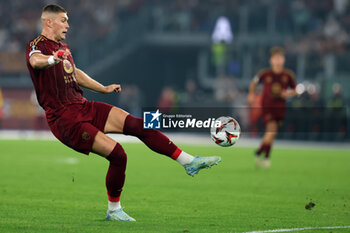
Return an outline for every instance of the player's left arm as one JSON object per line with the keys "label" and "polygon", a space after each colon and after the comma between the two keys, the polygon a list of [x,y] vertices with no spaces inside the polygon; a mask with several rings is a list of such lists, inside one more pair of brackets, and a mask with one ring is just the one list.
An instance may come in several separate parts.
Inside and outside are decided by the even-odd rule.
{"label": "player's left arm", "polygon": [[256,88],[261,79],[261,73],[263,72],[258,72],[260,73],[256,75],[251,82],[249,88],[248,99],[247,97],[248,103],[249,105],[253,105],[253,103],[255,99],[256,92]]}
{"label": "player's left arm", "polygon": [[0,111],[3,105],[3,98],[2,91],[0,88]]}
{"label": "player's left arm", "polygon": [[105,86],[93,79],[83,71],[75,67],[75,77],[79,85],[81,86],[97,92],[104,93],[108,93],[117,92],[117,93],[121,91],[121,86],[118,84],[113,84],[106,86]]}
{"label": "player's left arm", "polygon": [[287,99],[293,97],[297,95],[296,86],[296,81],[295,76],[293,72],[288,70],[287,72],[289,73],[289,89],[282,91],[283,92],[281,94],[282,98]]}
{"label": "player's left arm", "polygon": [[293,89],[288,89],[282,92],[281,94],[282,98],[287,99],[293,97],[297,95],[296,89],[295,88]]}

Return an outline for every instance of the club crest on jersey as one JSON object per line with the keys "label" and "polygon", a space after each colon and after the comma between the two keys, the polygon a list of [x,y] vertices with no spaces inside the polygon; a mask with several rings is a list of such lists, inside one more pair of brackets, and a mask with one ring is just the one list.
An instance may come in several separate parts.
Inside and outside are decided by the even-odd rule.
{"label": "club crest on jersey", "polygon": [[88,132],[83,132],[82,135],[82,139],[87,140],[91,139],[90,138],[90,136]]}
{"label": "club crest on jersey", "polygon": [[67,59],[63,60],[63,67],[65,71],[65,72],[69,74],[73,72],[73,67],[69,60],[65,60]]}
{"label": "club crest on jersey", "polygon": [[273,83],[271,88],[272,94],[277,95],[279,95],[281,93],[282,89],[281,85],[278,83]]}
{"label": "club crest on jersey", "polygon": [[288,81],[288,76],[284,75],[283,77],[282,75],[282,81],[283,83],[287,83]]}
{"label": "club crest on jersey", "polygon": [[266,83],[271,83],[272,81],[272,77],[271,76],[267,76],[266,79]]}

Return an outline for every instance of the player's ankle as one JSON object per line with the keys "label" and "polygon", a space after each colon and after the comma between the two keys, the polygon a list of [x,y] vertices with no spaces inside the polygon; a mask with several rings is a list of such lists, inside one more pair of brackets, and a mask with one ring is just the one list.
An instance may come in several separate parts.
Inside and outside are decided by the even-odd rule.
{"label": "player's ankle", "polygon": [[183,151],[182,151],[178,157],[177,157],[176,161],[183,166],[192,162],[194,158],[193,156]]}
{"label": "player's ankle", "polygon": [[120,201],[114,202],[108,201],[108,211],[114,211],[120,209],[121,207]]}

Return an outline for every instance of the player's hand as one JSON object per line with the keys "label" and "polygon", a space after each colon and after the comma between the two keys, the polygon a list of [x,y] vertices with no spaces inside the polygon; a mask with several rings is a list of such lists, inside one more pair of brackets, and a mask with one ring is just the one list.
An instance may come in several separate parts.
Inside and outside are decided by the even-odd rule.
{"label": "player's hand", "polygon": [[297,94],[296,90],[283,90],[281,93],[281,98],[286,99],[290,98],[296,95],[297,95]]}
{"label": "player's hand", "polygon": [[287,90],[283,90],[281,93],[281,98],[283,99],[287,99],[289,96]]}
{"label": "player's hand", "polygon": [[249,105],[252,106],[254,102],[255,96],[254,94],[250,94],[249,93],[248,98],[247,100]]}
{"label": "player's hand", "polygon": [[63,60],[68,58],[69,55],[71,55],[70,50],[66,49],[67,50],[58,50],[54,52],[53,53],[54,59],[57,61],[63,61]]}
{"label": "player's hand", "polygon": [[117,84],[110,84],[112,85],[105,86],[104,94],[105,93],[110,93],[114,92],[118,93],[121,92],[121,85]]}

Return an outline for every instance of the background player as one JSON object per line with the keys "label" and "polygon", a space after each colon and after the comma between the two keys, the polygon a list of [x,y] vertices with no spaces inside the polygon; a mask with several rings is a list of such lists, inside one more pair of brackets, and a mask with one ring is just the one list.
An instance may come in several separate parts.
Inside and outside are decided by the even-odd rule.
{"label": "background player", "polygon": [[82,96],[83,92],[80,86],[102,93],[121,92],[121,86],[117,84],[105,86],[94,80],[81,70],[76,68],[68,46],[60,41],[65,39],[69,28],[67,11],[58,5],[49,5],[43,8],[41,17],[42,23],[42,31],[41,35],[29,42],[26,48],[26,55],[27,65],[36,91],[38,102],[44,109],[51,131],[61,142],[79,152],[88,154],[92,151],[106,158],[110,162],[106,178],[106,184],[108,196],[108,207],[106,220],[135,221],[122,210],[120,203],[120,195],[124,184],[127,156],[121,145],[109,137],[104,133],[121,133],[136,136],[152,150],[170,157],[185,167],[187,173],[192,176],[202,169],[210,167],[220,161],[219,157],[194,157],[184,152],[180,149],[161,132],[151,129],[142,129],[142,119],[136,118],[119,108],[104,103],[88,101]]}
{"label": "background player", "polygon": [[[272,145],[278,131],[278,127],[282,122],[285,115],[286,99],[296,95],[296,84],[295,77],[293,72],[284,68],[285,61],[285,57],[283,49],[279,47],[273,47],[270,51],[270,60],[271,68],[262,70],[255,76],[250,85],[248,100],[249,105],[252,106],[255,98],[256,87],[259,83],[263,83],[262,106],[262,119],[265,125],[265,131],[260,148],[256,152],[257,157],[256,162],[257,167],[270,168],[270,162],[269,158]],[[264,159],[260,156],[264,152]]]}

